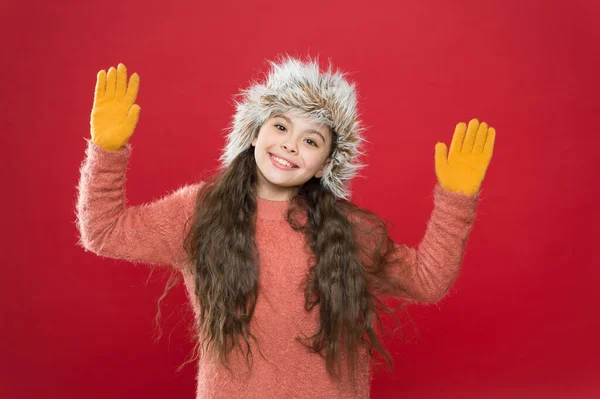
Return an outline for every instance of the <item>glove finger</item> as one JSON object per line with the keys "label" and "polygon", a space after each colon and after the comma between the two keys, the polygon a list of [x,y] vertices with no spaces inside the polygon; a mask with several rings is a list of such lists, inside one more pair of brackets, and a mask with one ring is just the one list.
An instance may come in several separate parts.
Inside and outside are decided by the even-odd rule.
{"label": "glove finger", "polygon": [[140,106],[136,104],[135,104],[130,108],[124,123],[126,131],[128,132],[128,134],[127,138],[128,138],[132,135],[135,128],[139,119],[140,110]]}
{"label": "glove finger", "polygon": [[139,89],[139,84],[140,80],[138,75],[137,73],[133,73],[130,77],[126,95],[125,100],[127,104],[134,104],[136,100]]}
{"label": "glove finger", "polygon": [[495,141],[495,137],[496,133],[494,128],[489,128],[486,141],[483,150],[483,154],[486,154],[491,159],[493,153],[493,149]]}
{"label": "glove finger", "polygon": [[117,69],[116,80],[116,84],[115,99],[120,100],[125,97],[127,82],[127,70],[125,65],[119,62]]}
{"label": "glove finger", "polygon": [[106,88],[106,73],[104,70],[100,70],[97,75],[97,79],[95,89],[94,100],[94,104],[99,100],[103,98],[105,94]]}
{"label": "glove finger", "polygon": [[479,121],[476,119],[472,119],[468,125],[467,132],[460,152],[468,153],[472,152],[479,125]]}
{"label": "glove finger", "polygon": [[110,67],[107,77],[107,85],[105,95],[105,99],[110,100],[114,99],[115,92],[116,88],[116,70],[114,67]]}
{"label": "glove finger", "polygon": [[447,148],[445,144],[440,142],[438,142],[435,147],[435,162],[436,170],[443,167],[447,165]]}
{"label": "glove finger", "polygon": [[461,122],[456,125],[454,134],[451,143],[449,153],[453,154],[457,152],[460,152],[462,148],[462,144],[465,136],[466,128],[466,124],[463,122]]}
{"label": "glove finger", "polygon": [[485,122],[481,123],[477,132],[473,149],[473,153],[476,154],[480,154],[484,151],[483,150],[486,140],[488,133],[488,125]]}

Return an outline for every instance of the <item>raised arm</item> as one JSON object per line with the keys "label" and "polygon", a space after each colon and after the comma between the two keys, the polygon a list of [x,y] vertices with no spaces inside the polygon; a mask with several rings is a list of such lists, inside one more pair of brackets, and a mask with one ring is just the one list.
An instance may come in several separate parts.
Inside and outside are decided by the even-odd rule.
{"label": "raised arm", "polygon": [[433,303],[444,297],[457,277],[462,263],[465,246],[474,221],[481,185],[492,157],[496,134],[495,130],[484,122],[480,124],[477,119],[472,119],[468,125],[462,122],[456,125],[449,152],[444,143],[438,142],[435,147],[435,169],[438,180],[434,190],[434,208],[424,235],[417,249],[395,243],[390,257],[393,261],[387,273],[391,284],[388,294],[404,297],[413,301]]}
{"label": "raised arm", "polygon": [[127,206],[125,183],[127,165],[131,152],[131,146],[127,145],[119,151],[107,151],[88,140],[85,159],[81,166],[76,209],[79,234],[78,245],[100,256],[144,263],[172,265],[179,268],[184,260],[183,242],[187,220],[192,214],[195,203],[195,196],[201,183],[184,186],[156,201],[136,206]]}
{"label": "raised arm", "polygon": [[423,238],[416,249],[402,244],[394,243],[394,248],[389,258],[391,262],[387,269],[385,278],[389,284],[387,289],[378,294],[383,295],[397,296],[414,302],[435,303],[445,296],[458,276],[463,259],[464,249],[476,215],[476,208],[479,195],[467,195],[443,189],[440,185],[436,184],[434,191],[434,209],[429,220]]}
{"label": "raised arm", "polygon": [[91,138],[88,142],[85,159],[81,166],[76,209],[79,234],[78,244],[87,250],[102,256],[138,262],[180,266],[185,257],[183,249],[184,229],[194,207],[195,195],[200,184],[183,187],[154,202],[132,207],[127,207],[125,187],[127,165],[132,149],[128,142],[133,133],[139,119],[140,107],[135,103],[139,87],[139,76],[134,72],[128,82],[126,66],[120,63],[117,68],[111,67],[107,73],[103,70],[98,72],[90,123]]}

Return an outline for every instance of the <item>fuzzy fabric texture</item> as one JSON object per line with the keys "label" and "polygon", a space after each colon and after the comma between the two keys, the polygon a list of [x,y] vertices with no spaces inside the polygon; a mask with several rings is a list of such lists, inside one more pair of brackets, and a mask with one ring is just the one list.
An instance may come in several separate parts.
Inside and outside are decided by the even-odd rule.
{"label": "fuzzy fabric texture", "polygon": [[[351,392],[347,383],[338,384],[326,374],[324,359],[308,351],[294,338],[312,335],[318,325],[319,305],[308,312],[304,309],[303,282],[311,266],[303,234],[293,230],[285,219],[285,212],[290,203],[286,201],[273,201],[257,198],[256,241],[260,261],[259,294],[250,329],[260,342],[258,346],[251,340],[254,358],[253,373],[248,373],[241,356],[232,357],[234,377],[207,353],[197,362],[197,399],[319,398],[324,399],[368,399],[372,372],[367,358],[360,364],[357,392]],[[81,166],[76,207],[77,225],[80,236],[79,245],[86,250],[103,257],[126,260],[138,263],[171,265],[181,271],[193,313],[199,315],[199,305],[194,299],[194,280],[187,268],[183,246],[185,222],[194,211],[196,194],[202,183],[184,186],[155,201],[135,206],[127,205],[125,184],[128,161],[132,151],[131,144],[116,152],[107,152],[88,140],[85,158]],[[386,278],[393,286],[401,283],[423,303],[434,303],[446,295],[459,273],[468,236],[473,225],[478,198],[448,191],[436,184],[433,193],[434,208],[418,249],[396,243],[395,257],[408,263],[409,273],[401,267],[393,267]],[[393,289],[380,295],[400,296]],[[402,396],[402,384],[398,385],[398,397]]]}
{"label": "fuzzy fabric texture", "polygon": [[275,112],[295,111],[308,116],[316,123],[327,125],[337,135],[336,148],[321,180],[321,184],[339,198],[349,199],[350,193],[348,183],[363,167],[358,158],[362,155],[361,148],[363,130],[357,114],[357,97],[355,85],[347,81],[343,72],[333,70],[331,64],[327,70],[321,71],[317,60],[302,61],[285,55],[280,61],[270,61],[271,69],[264,82],[254,82],[249,88],[244,90],[237,96],[242,98],[236,101],[236,111],[230,131],[227,136],[225,148],[220,159],[223,168],[227,167],[240,153],[248,149],[263,123]]}

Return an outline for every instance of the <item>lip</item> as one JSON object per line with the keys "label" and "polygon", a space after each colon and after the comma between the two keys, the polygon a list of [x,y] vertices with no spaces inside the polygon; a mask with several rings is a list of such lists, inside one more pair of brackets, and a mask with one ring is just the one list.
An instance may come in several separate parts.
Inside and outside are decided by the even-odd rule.
{"label": "lip", "polygon": [[[298,169],[297,165],[285,158],[277,155],[271,154],[273,153],[268,153],[269,155],[269,157],[274,166],[284,170],[289,170]],[[291,167],[287,167],[276,162],[273,158],[273,156],[277,156],[275,157],[280,158],[290,163],[291,164],[296,166],[297,167],[289,168]]]}

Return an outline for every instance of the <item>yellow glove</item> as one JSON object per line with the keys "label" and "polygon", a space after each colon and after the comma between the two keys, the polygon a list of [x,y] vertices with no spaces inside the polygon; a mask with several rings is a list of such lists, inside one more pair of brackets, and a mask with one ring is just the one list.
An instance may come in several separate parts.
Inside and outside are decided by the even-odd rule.
{"label": "yellow glove", "polygon": [[449,156],[447,156],[447,148],[444,143],[438,142],[435,147],[435,169],[438,180],[442,188],[456,192],[472,195],[478,192],[492,157],[495,138],[495,129],[490,127],[484,122],[480,124],[477,119],[472,119],[467,127],[463,122],[457,124],[451,144]]}
{"label": "yellow glove", "polygon": [[127,85],[127,71],[125,65],[119,64],[117,69],[111,67],[108,72],[108,77],[104,69],[98,72],[93,106],[90,123],[92,141],[107,151],[117,151],[126,145],[134,130],[139,118],[140,108],[135,102],[139,87],[139,76],[134,72]]}

